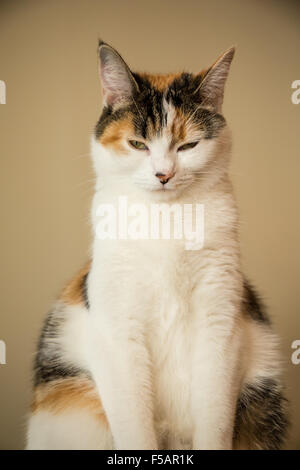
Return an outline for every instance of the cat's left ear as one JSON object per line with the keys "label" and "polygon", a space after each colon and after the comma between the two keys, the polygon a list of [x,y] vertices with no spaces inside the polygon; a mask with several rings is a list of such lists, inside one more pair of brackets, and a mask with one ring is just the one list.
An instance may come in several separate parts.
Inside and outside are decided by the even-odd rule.
{"label": "cat's left ear", "polygon": [[214,108],[217,112],[221,111],[223,99],[225,85],[231,63],[234,56],[235,50],[234,46],[228,50],[220,57],[217,60],[208,70],[205,74],[203,79],[196,93],[200,93],[201,103],[205,106],[209,106]]}
{"label": "cat's left ear", "polygon": [[131,99],[134,93],[138,91],[138,86],[128,66],[118,52],[112,47],[100,40],[99,45],[100,73],[100,76],[102,84],[104,104],[106,105],[115,107]]}

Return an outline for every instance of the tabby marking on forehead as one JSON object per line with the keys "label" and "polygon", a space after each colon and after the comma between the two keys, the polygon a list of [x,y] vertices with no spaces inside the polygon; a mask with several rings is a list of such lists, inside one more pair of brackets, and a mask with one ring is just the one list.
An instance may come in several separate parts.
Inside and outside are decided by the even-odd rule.
{"label": "tabby marking on forehead", "polygon": [[[118,99],[112,99],[107,101],[95,129],[96,139],[106,146],[112,149],[118,154],[129,154],[129,149],[126,142],[130,139],[142,141],[146,144],[165,133],[165,127],[171,142],[169,148],[174,148],[177,143],[199,138],[210,139],[217,137],[220,131],[225,125],[224,117],[211,106],[203,95],[201,85],[208,72],[203,71],[197,74],[187,73],[154,74],[129,72],[131,77],[125,88],[124,94]],[[128,87],[131,87],[131,92],[128,96]],[[114,92],[118,94],[118,88]]]}
{"label": "tabby marking on forehead", "polygon": [[178,73],[160,74],[140,73],[139,75],[142,79],[146,79],[150,84],[153,87],[160,91],[165,91],[171,84],[175,79],[180,77],[181,73],[180,72]]}

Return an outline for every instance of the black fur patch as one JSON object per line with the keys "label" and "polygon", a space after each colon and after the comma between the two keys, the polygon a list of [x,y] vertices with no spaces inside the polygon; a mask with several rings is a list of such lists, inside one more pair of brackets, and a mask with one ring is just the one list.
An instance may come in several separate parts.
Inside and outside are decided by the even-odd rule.
{"label": "black fur patch", "polygon": [[113,122],[118,120],[124,117],[131,111],[133,111],[133,107],[134,106],[131,105],[124,107],[114,111],[113,110],[111,106],[104,107],[104,108],[100,117],[95,127],[95,134],[96,138],[100,138],[104,131],[107,126]]}
{"label": "black fur patch", "polygon": [[243,307],[245,311],[250,317],[256,321],[264,323],[269,324],[271,323],[269,318],[265,311],[265,308],[261,300],[251,284],[245,278],[244,283],[244,290]]}
{"label": "black fur patch", "polygon": [[82,371],[78,368],[68,366],[64,365],[58,365],[53,361],[59,361],[60,359],[58,354],[56,358],[52,356],[51,363],[48,361],[43,362],[40,355],[38,355],[38,360],[35,366],[35,371],[34,386],[35,386],[55,380],[71,377],[76,377],[82,375]]}
{"label": "black fur patch", "polygon": [[235,442],[242,442],[247,444],[251,450],[278,450],[282,448],[286,439],[289,423],[287,411],[287,401],[282,392],[281,388],[276,381],[268,378],[260,378],[256,384],[249,384],[245,386],[238,401],[235,426],[235,434],[234,438]]}
{"label": "black fur patch", "polygon": [[86,273],[83,278],[82,281],[82,294],[84,301],[85,306],[88,310],[89,308],[88,290],[87,288],[88,274],[89,273]]}
{"label": "black fur patch", "polygon": [[100,138],[105,129],[109,124],[122,118],[127,114],[131,114],[137,136],[141,136],[145,139],[149,138],[151,129],[156,128],[158,135],[166,123],[166,118],[163,103],[164,98],[176,108],[180,109],[187,117],[193,115],[193,121],[200,129],[204,131],[204,139],[210,139],[215,138],[224,126],[226,122],[223,116],[201,105],[202,103],[201,95],[196,91],[199,86],[201,79],[199,75],[195,75],[184,73],[173,81],[164,93],[151,85],[147,78],[143,77],[136,73],[133,73],[134,78],[137,83],[139,88],[139,92],[134,92],[133,101],[114,111],[111,107],[105,107],[95,127],[95,134],[96,138]]}
{"label": "black fur patch", "polygon": [[64,363],[63,361],[59,343],[54,340],[59,338],[64,320],[62,313],[62,307],[57,307],[47,315],[43,326],[38,346],[34,364],[34,385],[37,386],[37,385],[62,378],[73,377],[80,375],[87,373],[81,369],[70,364]]}

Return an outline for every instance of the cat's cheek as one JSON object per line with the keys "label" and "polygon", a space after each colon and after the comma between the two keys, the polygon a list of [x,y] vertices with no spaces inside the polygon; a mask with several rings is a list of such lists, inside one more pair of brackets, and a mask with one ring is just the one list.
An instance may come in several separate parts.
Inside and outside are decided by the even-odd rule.
{"label": "cat's cheek", "polygon": [[150,159],[142,156],[140,161],[138,165],[137,164],[132,175],[132,184],[136,185],[145,189],[151,190],[155,189],[161,185],[158,180],[154,175],[153,169],[150,162]]}
{"label": "cat's cheek", "polygon": [[182,171],[183,172],[188,175],[192,175],[194,172],[199,170],[203,165],[203,160],[199,154],[198,153],[196,154],[183,156],[180,160],[180,167]]}
{"label": "cat's cheek", "polygon": [[137,170],[141,167],[143,163],[139,155],[136,155],[137,152],[130,152],[125,155],[112,155],[112,161],[111,163],[115,172],[121,174],[123,178],[125,176],[130,177],[135,174]]}
{"label": "cat's cheek", "polygon": [[189,152],[188,151],[186,155],[182,155],[180,159],[180,164],[181,168],[187,172],[189,171],[192,173],[196,171],[201,171],[209,161],[214,154],[216,142],[214,141],[203,140],[197,145],[197,150]]}

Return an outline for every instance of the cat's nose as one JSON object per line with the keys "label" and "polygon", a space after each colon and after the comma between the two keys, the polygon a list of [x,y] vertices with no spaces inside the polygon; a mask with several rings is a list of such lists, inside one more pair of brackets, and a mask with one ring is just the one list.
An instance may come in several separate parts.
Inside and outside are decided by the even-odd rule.
{"label": "cat's nose", "polygon": [[155,175],[160,181],[163,185],[165,184],[174,176],[175,172],[170,172],[166,174],[165,173],[157,172]]}

